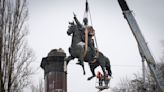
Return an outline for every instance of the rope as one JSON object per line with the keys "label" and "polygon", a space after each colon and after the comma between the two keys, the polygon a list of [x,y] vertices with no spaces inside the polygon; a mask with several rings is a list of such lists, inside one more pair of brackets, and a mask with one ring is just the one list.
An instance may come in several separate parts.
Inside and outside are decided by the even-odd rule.
{"label": "rope", "polygon": [[[84,13],[84,17],[88,18],[88,13],[89,13],[90,21],[91,22],[91,26],[93,27],[92,16],[91,15],[90,7],[89,7],[88,1],[86,0],[86,8]],[[95,44],[97,45],[95,47],[97,47],[98,50],[98,44],[97,43],[96,35],[94,35],[94,38],[95,38],[94,40],[95,40]],[[87,12],[88,12],[88,13]]]}
{"label": "rope", "polygon": [[87,13],[89,9],[88,5],[88,1],[86,0],[86,5],[84,15],[83,20],[85,17],[88,18],[88,13]]}

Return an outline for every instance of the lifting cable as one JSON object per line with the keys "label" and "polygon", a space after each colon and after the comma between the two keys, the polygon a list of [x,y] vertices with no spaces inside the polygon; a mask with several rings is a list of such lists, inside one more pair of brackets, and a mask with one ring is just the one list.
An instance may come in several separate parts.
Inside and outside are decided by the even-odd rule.
{"label": "lifting cable", "polygon": [[[83,19],[86,18],[88,19],[88,14],[89,14],[91,26],[93,27],[93,25],[91,13],[89,7],[88,0],[86,0],[86,5]],[[95,44],[96,46],[94,47],[97,47],[97,51],[98,49],[99,51],[98,46],[96,38],[96,35],[94,35]]]}

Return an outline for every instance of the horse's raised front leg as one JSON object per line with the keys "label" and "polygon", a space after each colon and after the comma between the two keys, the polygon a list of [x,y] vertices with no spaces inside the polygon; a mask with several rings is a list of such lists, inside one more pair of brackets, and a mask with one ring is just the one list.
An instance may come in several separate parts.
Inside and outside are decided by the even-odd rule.
{"label": "horse's raised front leg", "polygon": [[79,61],[79,65],[81,65],[83,70],[83,75],[85,75],[86,74],[84,66],[83,58],[81,58],[77,61]]}
{"label": "horse's raised front leg", "polygon": [[83,71],[83,75],[85,75],[86,74],[84,66],[84,64],[82,65]]}
{"label": "horse's raised front leg", "polygon": [[84,62],[82,55],[80,55],[80,57],[78,59],[78,63],[75,64],[82,66],[83,71],[83,75],[87,74],[85,73]]}
{"label": "horse's raised front leg", "polygon": [[74,57],[70,56],[69,56],[64,59],[67,63],[68,64],[70,60],[74,59]]}

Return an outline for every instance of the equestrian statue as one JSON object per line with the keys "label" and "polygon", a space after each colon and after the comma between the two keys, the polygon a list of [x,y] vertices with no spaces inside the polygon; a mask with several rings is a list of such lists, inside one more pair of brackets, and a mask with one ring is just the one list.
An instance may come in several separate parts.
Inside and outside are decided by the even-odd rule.
{"label": "equestrian statue", "polygon": [[95,33],[95,32],[92,26],[88,26],[88,19],[86,18],[83,19],[84,25],[81,24],[76,17],[75,13],[74,16],[74,20],[73,22],[69,22],[69,26],[67,32],[68,35],[71,36],[72,36],[72,40],[71,45],[69,48],[70,57],[69,55],[65,60],[67,61],[67,65],[68,64],[70,60],[77,58],[78,60],[77,64],[82,66],[83,70],[83,74],[85,75],[84,61],[89,63],[90,71],[92,72],[92,76],[87,78],[90,80],[94,77],[96,76],[95,71],[94,71],[96,67],[100,66],[102,70],[104,75],[108,74],[110,76],[112,75],[110,63],[110,60],[101,52],[97,49],[95,48],[94,44],[94,40],[92,38],[94,37]]}

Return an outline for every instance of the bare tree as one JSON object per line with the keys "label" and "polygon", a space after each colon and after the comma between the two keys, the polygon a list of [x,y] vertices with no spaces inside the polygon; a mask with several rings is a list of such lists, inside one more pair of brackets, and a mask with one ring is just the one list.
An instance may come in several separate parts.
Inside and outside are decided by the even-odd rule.
{"label": "bare tree", "polygon": [[[159,92],[157,88],[157,87],[156,83],[154,79],[150,73],[149,69],[147,67],[146,72],[146,79],[144,84],[143,78],[138,75],[140,74],[134,74],[135,76],[136,77],[132,80],[130,80],[126,78],[122,79],[119,84],[121,85],[118,86],[113,88],[112,91],[115,92]],[[157,67],[158,67],[160,71],[158,72],[160,72],[162,77],[164,78],[164,67],[163,69],[164,65],[164,53],[163,51],[163,56],[161,58],[161,62],[159,62],[157,63]],[[164,46],[164,41],[161,41],[163,48]]]}
{"label": "bare tree", "polygon": [[163,69],[164,65],[164,40],[162,41],[163,51],[163,55],[161,59],[161,63],[160,64],[159,63],[160,69],[162,73],[163,79],[164,77],[164,67]]}
{"label": "bare tree", "polygon": [[[164,62],[164,50],[163,51],[163,55],[161,59],[162,62]],[[164,49],[164,40],[161,41],[161,42],[163,49]]]}
{"label": "bare tree", "polygon": [[44,86],[43,79],[40,79],[39,84],[37,85],[31,85],[31,92],[44,92]]}
{"label": "bare tree", "polygon": [[117,87],[112,88],[112,92],[133,92],[129,90],[131,90],[131,85],[130,81],[127,77],[125,78],[120,79],[120,82]]}
{"label": "bare tree", "polygon": [[[119,84],[119,86],[115,87],[113,90],[113,92],[159,92],[157,88],[157,87],[156,83],[154,79],[150,73],[149,69],[147,67],[146,72],[147,70],[146,74],[146,78],[144,83],[143,79],[140,74],[134,74],[134,78],[131,80],[127,78],[122,79]],[[161,62],[156,65],[161,69],[158,70],[161,70],[161,73],[164,74],[164,68],[163,70],[164,64],[163,62]]]}
{"label": "bare tree", "polygon": [[30,67],[30,63],[33,61],[34,57],[33,51],[28,47],[26,38],[28,33],[28,30],[26,26],[26,21],[28,17],[28,11],[27,4],[27,0],[0,0],[0,62],[1,60],[0,65],[0,91],[3,92],[22,92],[22,89],[27,86],[30,82],[29,76],[33,74],[32,70]]}

